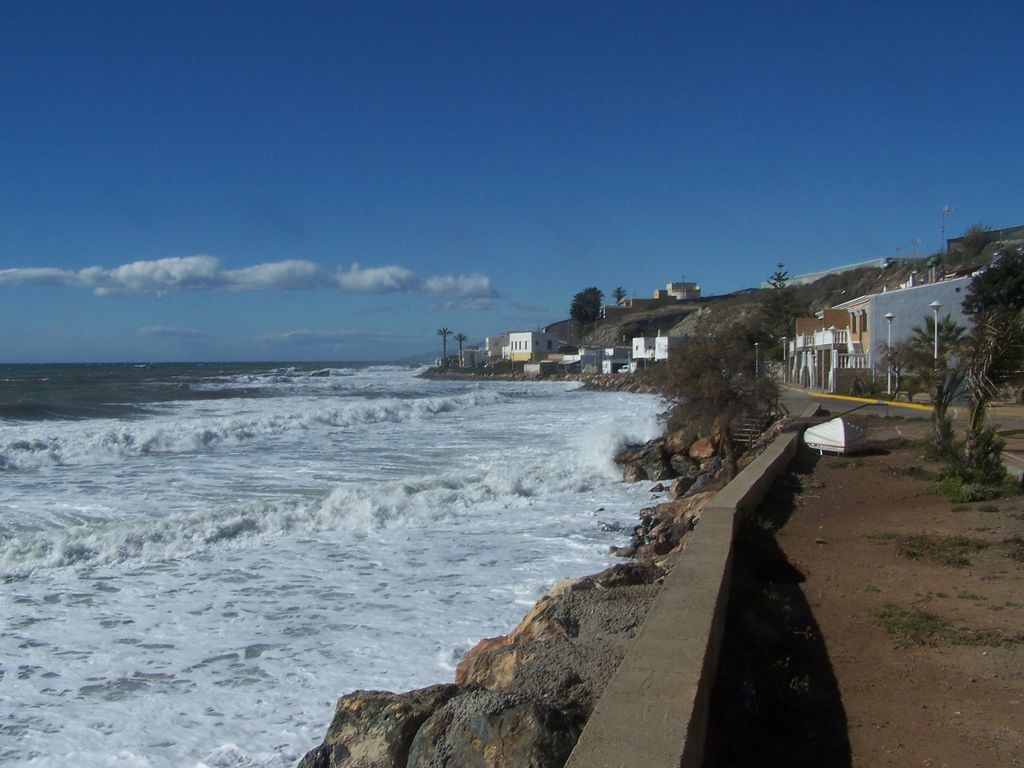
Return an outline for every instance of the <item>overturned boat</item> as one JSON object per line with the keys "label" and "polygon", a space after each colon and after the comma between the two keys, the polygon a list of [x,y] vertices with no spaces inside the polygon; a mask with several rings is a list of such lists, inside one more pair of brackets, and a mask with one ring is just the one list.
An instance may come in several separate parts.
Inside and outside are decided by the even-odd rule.
{"label": "overturned boat", "polygon": [[828,452],[840,454],[854,453],[865,450],[868,444],[865,432],[860,428],[838,417],[819,425],[807,428],[804,434],[804,441],[808,447],[817,450],[821,453]]}

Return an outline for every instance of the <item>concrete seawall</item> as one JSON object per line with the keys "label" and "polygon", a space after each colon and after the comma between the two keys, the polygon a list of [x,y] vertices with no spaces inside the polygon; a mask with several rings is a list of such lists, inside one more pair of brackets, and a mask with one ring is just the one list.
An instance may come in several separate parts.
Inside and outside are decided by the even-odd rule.
{"label": "concrete seawall", "polygon": [[731,577],[732,540],[738,522],[757,507],[777,476],[785,470],[796,453],[801,432],[791,431],[783,433],[704,507],[696,534],[677,558],[638,635],[597,704],[566,765],[570,768],[631,768],[639,765],[654,768],[699,768],[703,761],[710,692],[715,680]]}

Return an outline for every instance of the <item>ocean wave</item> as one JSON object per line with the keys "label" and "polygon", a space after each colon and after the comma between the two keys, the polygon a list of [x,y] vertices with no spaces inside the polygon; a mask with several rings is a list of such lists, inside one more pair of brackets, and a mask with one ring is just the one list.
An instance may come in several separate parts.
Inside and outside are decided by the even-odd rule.
{"label": "ocean wave", "polygon": [[193,416],[176,420],[172,416],[132,422],[90,422],[80,428],[62,428],[56,435],[48,430],[29,437],[9,441],[0,448],[0,469],[8,471],[50,465],[81,465],[143,455],[212,451],[223,445],[234,445],[257,439],[325,428],[344,428],[383,423],[399,423],[430,418],[447,413],[498,404],[506,397],[499,392],[479,390],[455,395],[402,399],[396,398],[364,399],[325,407],[323,400],[304,400],[302,405],[289,411],[265,411],[249,416]]}
{"label": "ocean wave", "polygon": [[494,456],[470,471],[451,470],[388,482],[350,482],[335,484],[323,498],[255,501],[231,508],[211,508],[161,517],[138,515],[128,518],[51,518],[46,526],[5,533],[0,539],[0,574],[6,577],[19,577],[40,568],[76,568],[186,558],[219,549],[255,546],[284,537],[317,536],[329,531],[359,537],[381,529],[431,527],[460,516],[493,513],[537,503],[572,509],[571,496],[616,481],[616,472],[607,456],[581,450],[566,450],[557,461],[542,453],[514,466]]}

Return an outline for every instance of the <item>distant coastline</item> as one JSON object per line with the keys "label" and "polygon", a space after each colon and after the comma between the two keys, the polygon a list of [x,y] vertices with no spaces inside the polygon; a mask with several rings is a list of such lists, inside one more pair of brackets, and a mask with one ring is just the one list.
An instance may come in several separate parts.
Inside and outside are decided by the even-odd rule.
{"label": "distant coastline", "polygon": [[585,389],[619,391],[653,394],[658,394],[656,383],[652,376],[646,372],[605,374],[583,374],[575,373],[546,375],[539,377],[526,375],[521,370],[517,371],[482,369],[432,367],[416,375],[421,378],[434,379],[472,381],[571,381],[583,383]]}

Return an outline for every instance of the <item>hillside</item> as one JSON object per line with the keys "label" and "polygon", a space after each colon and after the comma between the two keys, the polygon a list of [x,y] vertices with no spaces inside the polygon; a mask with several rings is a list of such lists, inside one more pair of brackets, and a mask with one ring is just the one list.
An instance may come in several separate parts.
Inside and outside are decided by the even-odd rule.
{"label": "hillside", "polygon": [[[600,320],[580,330],[577,324],[566,321],[548,327],[559,332],[569,341],[583,345],[604,346],[622,345],[635,336],[712,336],[731,324],[756,320],[762,305],[772,289],[757,288],[744,290],[729,294],[682,302],[678,305],[638,311],[610,320]],[[925,279],[928,273],[927,257],[918,259],[903,259],[893,262],[888,268],[866,267],[846,272],[829,274],[813,283],[789,287],[796,302],[807,309],[809,314],[860,296],[897,288],[915,274]],[[1009,245],[1015,248],[1024,247],[1024,241],[990,243],[971,251],[956,251],[942,256],[942,267],[946,272],[987,263],[1000,249]]]}

